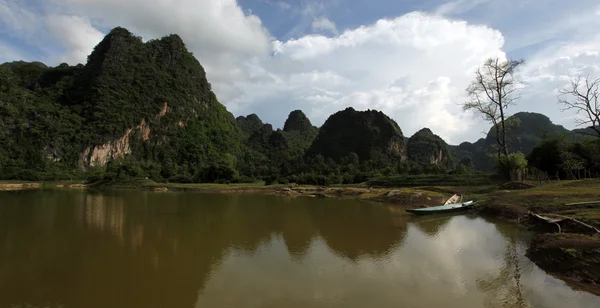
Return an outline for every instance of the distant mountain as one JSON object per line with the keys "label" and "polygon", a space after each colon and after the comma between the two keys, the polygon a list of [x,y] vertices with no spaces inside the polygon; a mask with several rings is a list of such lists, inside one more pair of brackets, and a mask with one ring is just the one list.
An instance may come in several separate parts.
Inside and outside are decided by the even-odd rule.
{"label": "distant mountain", "polygon": [[244,143],[247,148],[245,155],[246,157],[244,166],[239,166],[243,173],[255,178],[273,177],[277,174],[291,174],[293,168],[299,168],[297,165],[307,149],[311,144],[315,138],[319,129],[312,125],[310,121],[303,112],[299,110],[295,110],[290,113],[284,125],[284,130],[278,129],[274,130],[271,124],[264,124],[260,118],[255,114],[251,114],[247,116],[239,116],[236,120],[238,125],[245,135]]}
{"label": "distant mountain", "polygon": [[410,137],[407,142],[407,155],[409,160],[425,165],[436,165],[448,167],[451,167],[452,163],[452,158],[451,158],[448,146],[442,138],[436,135],[428,128],[423,128]]}
{"label": "distant mountain", "polygon": [[260,118],[255,114],[251,114],[247,116],[240,116],[236,118],[236,123],[241,130],[246,136],[247,137],[253,134],[259,130],[264,124]]}
{"label": "distant mountain", "polygon": [[328,118],[320,129],[319,133],[307,152],[308,157],[318,155],[332,159],[337,162],[341,162],[345,158],[352,153],[356,154],[360,161],[376,159],[380,158],[405,160],[406,156],[406,148],[403,134],[397,123],[382,112],[373,110],[357,111],[352,108],[348,108],[335,113]]}
{"label": "distant mountain", "polygon": [[597,126],[595,130],[591,127],[585,128],[575,129],[571,131],[573,134],[573,138],[579,140],[584,139],[588,137],[597,137],[599,136],[600,126]]}
{"label": "distant mountain", "polygon": [[[522,152],[527,156],[544,137],[562,135],[570,137],[573,134],[562,126],[553,124],[549,118],[543,114],[528,112],[520,112],[515,114],[507,119],[508,135],[508,144],[510,152]],[[493,160],[487,155],[491,153],[497,153],[496,131],[492,126],[485,138],[480,139],[474,143],[465,142],[457,146],[451,146],[451,151],[457,162],[468,157],[476,169],[485,170],[491,170],[493,167]]]}
{"label": "distant mountain", "polygon": [[289,114],[287,119],[284,124],[283,131],[288,132],[296,131],[301,132],[307,132],[316,131],[317,129],[306,116],[301,110],[294,110]]}

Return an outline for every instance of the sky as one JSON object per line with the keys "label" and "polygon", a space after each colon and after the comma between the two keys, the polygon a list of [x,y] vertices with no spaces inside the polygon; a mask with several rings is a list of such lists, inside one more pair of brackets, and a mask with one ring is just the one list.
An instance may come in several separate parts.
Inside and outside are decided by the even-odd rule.
{"label": "sky", "polygon": [[398,123],[406,137],[426,126],[452,144],[478,140],[491,126],[474,113],[463,111],[460,104],[466,100],[466,88],[473,79],[475,70],[489,57],[495,57],[526,60],[516,76],[523,81],[516,104],[508,109],[509,114],[524,111],[544,113],[555,123],[573,130],[575,113],[561,112],[556,90],[566,86],[570,77],[585,75],[595,78],[600,77],[600,5],[596,0],[416,0],[191,0],[0,0],[0,63],[19,60],[38,61],[54,66],[64,62],[73,65],[84,62],[96,44],[115,26],[125,27],[146,41],[178,33],[203,66],[218,98],[236,116],[256,113],[262,120],[280,129],[291,110],[303,110],[314,124],[320,126],[331,114],[349,107],[359,110],[381,110]]}

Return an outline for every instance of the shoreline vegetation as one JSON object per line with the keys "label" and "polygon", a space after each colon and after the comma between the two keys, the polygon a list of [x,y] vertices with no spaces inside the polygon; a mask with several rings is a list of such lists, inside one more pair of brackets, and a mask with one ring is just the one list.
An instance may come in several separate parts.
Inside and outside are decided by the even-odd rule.
{"label": "shoreline vegetation", "polygon": [[[541,268],[579,289],[583,289],[596,294],[600,294],[600,235],[594,229],[600,229],[600,202],[593,202],[600,200],[600,179],[558,181],[536,185],[509,182],[504,184],[490,183],[483,185],[400,185],[393,181],[387,183],[381,179],[360,184],[323,186],[287,184],[266,185],[262,182],[239,184],[197,184],[159,183],[149,180],[133,180],[125,182],[101,183],[88,184],[78,181],[36,182],[8,181],[0,181],[0,190],[49,189],[117,189],[153,191],[157,193],[168,192],[245,193],[263,193],[287,197],[300,197],[354,199],[376,202],[388,205],[397,213],[407,214],[402,209],[438,205],[443,203],[448,197],[457,192],[464,194],[466,199],[477,199],[480,203],[475,210],[477,214],[495,218],[514,223],[536,233],[526,255]],[[577,223],[563,225],[556,228],[552,222],[546,224],[530,219],[532,213],[557,217],[568,217],[578,222],[592,227],[593,229],[580,228]]]}

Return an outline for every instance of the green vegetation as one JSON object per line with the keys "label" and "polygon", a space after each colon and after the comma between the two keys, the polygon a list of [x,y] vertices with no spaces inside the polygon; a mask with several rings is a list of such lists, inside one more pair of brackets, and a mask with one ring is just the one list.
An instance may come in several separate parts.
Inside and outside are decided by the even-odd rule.
{"label": "green vegetation", "polygon": [[450,174],[416,175],[402,175],[390,177],[374,178],[366,183],[371,186],[388,187],[417,186],[474,186],[498,184],[499,178],[482,173],[477,174]]}
{"label": "green vegetation", "polygon": [[[519,113],[495,123],[486,137],[476,142],[450,146],[426,127],[406,140],[397,123],[382,112],[373,110],[359,111],[349,108],[335,113],[319,128],[315,127],[301,110],[291,111],[282,129],[275,129],[255,114],[234,118],[216,98],[203,68],[176,34],[145,42],[124,28],[114,28],[94,49],[85,65],[49,67],[39,62],[15,62],[0,64],[0,167],[0,179],[41,181],[84,180],[89,183],[124,183],[142,179],[160,183],[246,183],[327,185],[365,183],[381,186],[400,185],[469,185],[497,181],[490,174],[496,165],[514,180],[525,178],[529,169],[562,179],[596,177],[600,171],[597,143],[551,123],[547,116],[531,113]],[[511,153],[499,156],[498,134],[506,131],[502,146],[506,145]],[[519,152],[529,155],[527,163]]]}
{"label": "green vegetation", "polygon": [[596,138],[590,138],[579,141],[574,141],[563,138],[556,137],[546,139],[534,148],[528,158],[530,164],[545,173],[545,177],[559,179],[577,179],[600,176],[600,139]]}
{"label": "green vegetation", "polygon": [[354,152],[360,161],[375,160],[398,161],[405,157],[406,153],[404,137],[397,123],[381,112],[373,110],[357,111],[350,107],[331,115],[320,129],[318,134],[307,153],[308,157],[322,156],[326,159],[330,158],[339,163],[349,158]]}
{"label": "green vegetation", "polygon": [[[234,179],[236,175],[235,166],[241,154],[240,132],[232,115],[219,103],[211,90],[203,69],[178,36],[174,35],[144,43],[123,28],[115,28],[95,48],[85,66],[69,67],[66,63],[51,69],[40,63],[13,62],[0,65],[0,142],[6,145],[0,152],[0,176],[5,179],[48,180],[86,177],[97,178],[102,172],[108,181],[115,177],[150,177],[157,180],[175,177],[197,180]],[[147,125],[146,137],[141,131],[129,138],[130,149],[112,149],[132,153],[126,157],[114,160],[102,168],[83,155],[86,149],[95,147],[123,137],[127,131],[139,125],[144,121]]]}
{"label": "green vegetation", "polygon": [[[508,118],[507,121],[510,125],[507,124],[507,144],[511,152],[521,152],[527,156],[543,140],[549,138],[562,138],[572,140],[582,140],[585,136],[575,132],[571,132],[559,125],[553,124],[547,116],[538,113],[520,112]],[[474,143],[465,142],[457,146],[451,146],[450,151],[458,162],[467,159],[471,161],[474,168],[481,170],[490,171],[494,169],[495,165],[496,157],[488,155],[498,153],[498,149],[495,134],[495,129],[491,128],[485,138],[483,138]]]}
{"label": "green vegetation", "polygon": [[452,158],[449,152],[448,146],[444,140],[435,134],[428,128],[423,128],[408,139],[407,144],[407,155],[409,159],[422,165],[436,165],[443,167],[451,168],[453,164]]}

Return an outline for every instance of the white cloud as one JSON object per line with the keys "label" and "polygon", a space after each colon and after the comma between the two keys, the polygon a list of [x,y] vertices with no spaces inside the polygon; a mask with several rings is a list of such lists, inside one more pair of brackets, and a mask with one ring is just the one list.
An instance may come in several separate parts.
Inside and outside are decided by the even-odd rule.
{"label": "white cloud", "polygon": [[318,17],[320,18],[315,18],[313,22],[312,23],[312,30],[316,32],[323,31],[328,31],[332,33],[337,35],[338,31],[335,24],[327,18],[325,17]]}
{"label": "white cloud", "polygon": [[456,0],[445,3],[441,5],[437,8],[436,13],[440,15],[451,15],[464,13],[468,11],[481,4],[488,2],[490,0]]}
{"label": "white cloud", "polygon": [[120,25],[144,37],[153,38],[176,33],[183,37],[189,46],[205,53],[216,53],[226,51],[230,53],[263,53],[268,51],[269,45],[269,38],[259,18],[254,15],[245,15],[235,0],[223,0],[219,1],[205,0],[175,0],[171,1],[155,0],[52,0],[57,4],[71,11],[94,19],[104,26],[111,28]]}
{"label": "white cloud", "polygon": [[513,36],[508,48],[511,50],[522,48],[554,40],[553,45],[559,45],[566,40],[573,42],[583,42],[596,35],[598,26],[600,28],[600,19],[594,12],[594,8],[591,9],[565,13],[559,20],[553,19],[545,19],[530,28],[516,30],[519,35]]}
{"label": "white cloud", "polygon": [[98,43],[104,36],[104,34],[92,26],[87,18],[75,16],[55,15],[49,15],[46,20],[49,31],[58,39],[62,42],[68,52],[60,57],[60,61],[67,61],[71,63],[85,63],[89,54]]}
{"label": "white cloud", "polygon": [[5,33],[9,35],[14,35],[18,33],[19,35],[30,36],[38,29],[38,25],[35,14],[31,11],[23,7],[21,7],[17,1],[7,0],[0,0],[0,26],[0,33]]}
{"label": "white cloud", "polygon": [[291,9],[292,6],[288,2],[282,1],[263,0],[263,1],[268,4],[276,7],[280,9],[285,10]]}
{"label": "white cloud", "polygon": [[[451,21],[440,17],[419,13],[412,13],[394,19],[381,20],[374,24],[346,31],[338,36],[329,38],[321,35],[310,35],[294,40],[274,43],[275,59],[293,64],[284,71],[276,73],[285,82],[272,86],[273,91],[263,90],[267,97],[253,98],[252,93],[257,84],[240,85],[249,95],[232,100],[237,110],[248,112],[258,105],[286,102],[289,107],[304,109],[317,124],[322,123],[329,114],[349,106],[359,109],[378,109],[384,111],[397,121],[405,133],[409,135],[426,125],[445,138],[457,142],[456,136],[469,133],[465,123],[475,122],[475,118],[465,117],[458,105],[470,78],[472,70],[487,57],[502,54],[503,37],[498,31],[482,26],[475,26],[459,21]],[[312,71],[313,77],[304,79],[304,83],[287,83],[285,76],[292,76],[289,80]],[[280,112],[279,117],[285,116],[289,110],[270,110]],[[326,95],[314,87],[333,92]],[[399,86],[398,80],[404,80],[405,86]],[[259,86],[270,88],[269,84]]]}
{"label": "white cloud", "polygon": [[533,55],[523,68],[521,75],[528,86],[523,91],[523,95],[518,107],[518,110],[540,112],[546,114],[558,124],[564,125],[568,128],[574,128],[574,120],[575,114],[571,112],[560,112],[560,106],[557,102],[557,90],[568,85],[570,77],[590,75],[590,78],[600,78],[600,34],[585,41],[564,43],[561,47],[552,46],[541,50]]}

